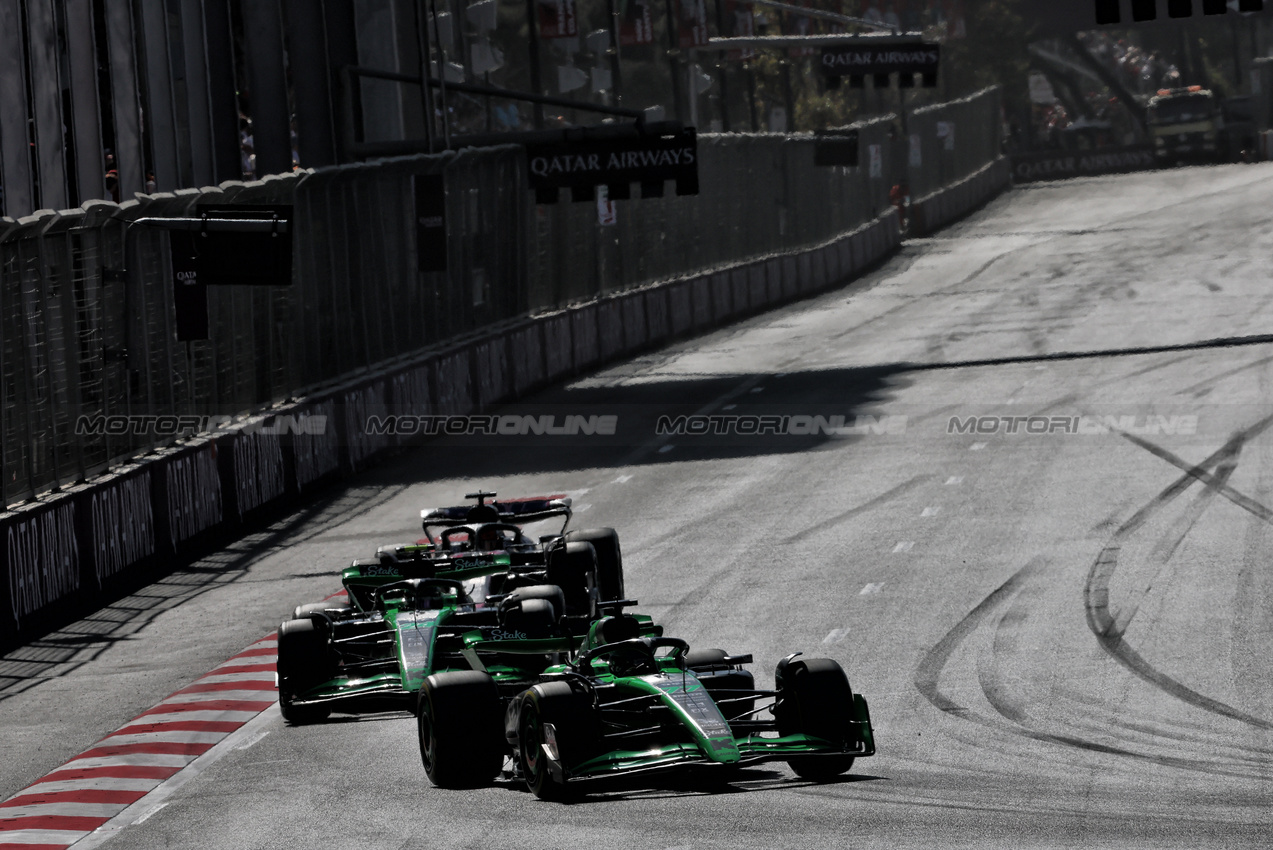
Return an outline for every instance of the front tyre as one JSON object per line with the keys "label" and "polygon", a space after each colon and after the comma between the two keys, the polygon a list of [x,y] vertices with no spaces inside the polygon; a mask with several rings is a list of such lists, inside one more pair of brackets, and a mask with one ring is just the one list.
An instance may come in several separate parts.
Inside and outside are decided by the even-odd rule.
{"label": "front tyre", "polygon": [[328,632],[312,619],[285,620],[279,627],[276,665],[280,709],[283,717],[290,725],[303,725],[321,721],[331,713],[326,704],[302,705],[295,702],[308,691],[330,679],[334,672]]}
{"label": "front tyre", "polygon": [[544,751],[544,745],[547,739],[547,732],[542,714],[533,706],[529,706],[522,714],[519,725],[519,750],[518,755],[523,776],[529,789],[536,797],[546,800],[559,800],[565,797],[565,785],[556,781],[551,772],[548,755]]}
{"label": "front tyre", "polygon": [[521,773],[530,791],[539,799],[562,801],[573,796],[573,789],[564,782],[565,776],[555,776],[551,761],[556,760],[563,771],[585,760],[590,753],[595,719],[585,695],[575,691],[568,682],[551,682],[534,686],[521,697],[517,726],[517,758]]}
{"label": "front tyre", "polygon": [[[829,659],[799,659],[780,666],[778,673],[780,705],[774,707],[780,735],[787,735],[800,733],[825,739],[835,746],[847,746],[851,743],[848,723],[854,710],[853,694],[847,676],[837,662]],[[854,764],[854,756],[845,754],[794,756],[787,763],[799,777],[816,781],[826,781],[847,772]]]}
{"label": "front tyre", "polygon": [[564,536],[568,542],[589,542],[595,550],[597,569],[597,588],[602,602],[614,601],[625,598],[624,581],[621,550],[617,532],[612,528],[599,528],[570,531]]}
{"label": "front tyre", "polygon": [[471,788],[487,784],[498,775],[503,763],[502,710],[498,687],[488,674],[478,671],[450,671],[427,676],[420,692],[417,705],[417,730],[422,763],[432,785],[444,788]]}
{"label": "front tyre", "polygon": [[591,621],[597,617],[598,592],[597,587],[597,562],[596,551],[589,542],[569,542],[564,547],[553,550],[549,556],[547,566],[547,583],[561,588],[565,595],[566,615],[574,617],[584,616]]}

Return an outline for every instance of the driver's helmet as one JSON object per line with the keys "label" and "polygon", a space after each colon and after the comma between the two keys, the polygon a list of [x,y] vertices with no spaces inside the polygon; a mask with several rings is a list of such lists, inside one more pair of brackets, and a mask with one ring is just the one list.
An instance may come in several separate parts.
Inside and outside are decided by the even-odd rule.
{"label": "driver's helmet", "polygon": [[623,677],[649,675],[658,671],[657,665],[651,653],[638,647],[624,647],[606,655],[605,660],[610,671],[614,676]]}
{"label": "driver's helmet", "polygon": [[500,529],[488,525],[480,527],[477,531],[475,549],[482,551],[493,551],[505,548],[505,539],[503,534]]}

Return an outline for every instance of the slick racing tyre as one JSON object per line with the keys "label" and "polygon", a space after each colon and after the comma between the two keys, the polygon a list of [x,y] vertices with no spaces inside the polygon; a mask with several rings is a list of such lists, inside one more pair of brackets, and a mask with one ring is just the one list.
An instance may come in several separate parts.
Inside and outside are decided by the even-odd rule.
{"label": "slick racing tyre", "polygon": [[[501,602],[498,612],[498,621],[503,631],[491,636],[497,638],[506,638],[520,639],[549,637],[556,633],[559,618],[556,607],[552,601],[542,598],[522,598],[510,597]],[[560,590],[554,587],[557,592],[560,597]]]}
{"label": "slick racing tyre", "polygon": [[276,669],[278,674],[279,702],[282,715],[287,722],[295,726],[324,720],[331,712],[325,704],[309,705],[297,705],[294,701],[309,690],[331,678],[335,672],[329,642],[328,629],[319,627],[313,618],[285,620],[279,627]]}
{"label": "slick racing tyre", "polygon": [[541,624],[551,629],[565,615],[567,608],[564,591],[556,585],[540,584],[516,588],[499,603],[499,618],[501,625],[512,628],[514,623],[506,621],[512,618],[524,617],[529,602],[534,601],[544,602],[548,610],[547,619]]}
{"label": "slick racing tyre", "polygon": [[567,616],[585,616],[590,620],[595,619],[597,615],[598,592],[596,587],[597,577],[597,562],[595,550],[589,542],[572,542],[551,551],[547,565],[547,583],[560,587],[565,595]]}
{"label": "slick racing tyre", "polygon": [[571,531],[566,533],[565,538],[568,542],[584,542],[592,544],[596,554],[597,568],[597,587],[601,603],[625,598],[624,582],[621,551],[617,532],[612,527]]}
{"label": "slick racing tyre", "polygon": [[[755,691],[754,675],[749,671],[737,669],[725,661],[729,654],[723,649],[714,648],[710,649],[692,649],[684,656],[683,663],[687,669],[695,672],[727,720],[733,720],[750,714],[754,708],[755,697],[746,698],[739,692]],[[730,701],[720,705],[720,699]]]}
{"label": "slick racing tyre", "polygon": [[[829,659],[808,659],[798,658],[780,666],[776,676],[779,682],[778,692],[779,704],[774,707],[780,735],[801,733],[825,739],[836,745],[848,744],[849,732],[846,721],[850,718],[854,703],[848,678],[837,662]],[[789,759],[788,764],[798,776],[815,781],[829,780],[849,770],[855,760],[851,754],[801,755]]]}
{"label": "slick racing tyre", "polygon": [[505,750],[502,733],[503,711],[497,686],[488,674],[478,671],[447,671],[427,677],[418,696],[417,713],[418,737],[422,761],[426,774],[433,785],[444,788],[470,788],[488,784],[498,775],[503,764]]}
{"label": "slick racing tyre", "polygon": [[521,774],[535,797],[546,800],[563,800],[571,796],[569,787],[554,777],[549,761],[549,752],[555,751],[558,762],[567,771],[586,760],[596,748],[596,719],[585,694],[574,690],[568,682],[551,682],[538,684],[518,697],[519,705],[517,717],[517,750],[515,754]]}

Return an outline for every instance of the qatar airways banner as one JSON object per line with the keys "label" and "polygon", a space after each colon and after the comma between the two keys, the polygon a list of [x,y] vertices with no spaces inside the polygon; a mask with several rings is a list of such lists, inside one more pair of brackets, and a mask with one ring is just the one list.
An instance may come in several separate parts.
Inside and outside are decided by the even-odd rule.
{"label": "qatar airways banner", "polygon": [[821,56],[821,66],[824,74],[835,77],[898,73],[903,74],[924,74],[935,75],[938,70],[940,55],[940,45],[919,42],[873,46],[851,45],[836,45],[824,47]]}
{"label": "qatar airways banner", "polygon": [[583,139],[526,145],[530,187],[538,191],[554,191],[559,188],[608,185],[610,198],[627,198],[629,183],[646,184],[675,180],[677,195],[698,193],[697,149],[695,129],[687,128],[674,133]]}
{"label": "qatar airways banner", "polygon": [[1011,159],[1013,179],[1018,183],[1120,173],[1151,169],[1155,166],[1154,151],[1151,145],[1133,145],[1127,146],[1081,150],[1061,150],[1013,155]]}

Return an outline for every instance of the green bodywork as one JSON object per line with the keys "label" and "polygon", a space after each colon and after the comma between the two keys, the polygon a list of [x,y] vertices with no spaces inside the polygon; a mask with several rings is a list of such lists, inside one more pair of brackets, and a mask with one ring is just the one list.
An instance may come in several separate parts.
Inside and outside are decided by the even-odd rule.
{"label": "green bodywork", "polygon": [[[597,700],[595,707],[602,711],[617,706],[658,706],[676,720],[680,731],[658,737],[681,739],[656,741],[638,748],[614,748],[591,756],[578,763],[553,765],[564,781],[616,774],[651,771],[691,764],[733,765],[819,755],[864,757],[875,754],[875,746],[866,699],[854,693],[851,705],[846,705],[842,723],[847,732],[847,741],[842,743],[807,734],[778,734],[773,721],[729,722],[701,678],[683,665],[684,652],[653,657],[658,672],[647,671],[637,675],[618,675],[605,655],[589,659],[582,668],[579,663],[586,651],[604,647],[600,634],[604,621],[597,622],[583,642],[573,663],[554,665],[543,671],[546,679],[582,674],[592,682],[594,693],[608,692],[619,699]],[[774,696],[776,692],[756,690],[757,697]],[[570,734],[569,728],[556,733]]]}
{"label": "green bodywork", "polygon": [[[355,608],[352,616],[342,620],[331,641],[343,658],[336,675],[293,696],[296,705],[358,701],[369,697],[409,698],[418,693],[426,677],[445,670],[479,670],[489,673],[501,689],[520,689],[536,679],[555,657],[577,651],[587,639],[584,634],[559,633],[532,636],[499,628],[493,608],[481,609],[454,596],[432,597],[424,607],[408,593],[385,588],[404,579],[406,570],[384,563],[353,565],[342,571],[342,581]],[[436,578],[461,581],[507,571],[511,560],[506,553],[477,553],[448,559],[446,572],[438,570]],[[637,617],[644,635],[656,636],[662,632],[649,617]],[[361,663],[344,663],[344,657],[355,650],[372,656]],[[431,553],[436,547],[422,545],[416,548]]]}

